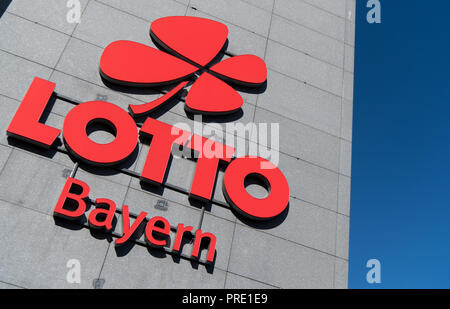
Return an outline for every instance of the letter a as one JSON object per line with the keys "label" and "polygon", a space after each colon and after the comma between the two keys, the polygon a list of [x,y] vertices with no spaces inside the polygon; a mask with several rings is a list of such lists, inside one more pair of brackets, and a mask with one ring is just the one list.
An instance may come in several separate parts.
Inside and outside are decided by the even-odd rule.
{"label": "letter a", "polygon": [[367,262],[366,267],[369,267],[367,268],[373,267],[373,268],[369,270],[366,276],[367,282],[370,284],[377,283],[381,283],[381,264],[379,260],[375,259],[371,259]]}
{"label": "letter a", "polygon": [[376,23],[380,24],[381,22],[381,4],[379,0],[369,0],[367,4],[367,8],[371,8],[367,14],[367,22],[371,24]]}
{"label": "letter a", "polygon": [[[114,202],[108,199],[97,199],[96,202],[97,208],[91,211],[89,215],[89,225],[94,228],[98,229],[105,228],[109,232],[112,228],[112,223],[115,216],[116,206]],[[106,219],[99,221],[97,217],[99,215],[106,215]],[[105,208],[105,206],[106,205],[109,207]]]}

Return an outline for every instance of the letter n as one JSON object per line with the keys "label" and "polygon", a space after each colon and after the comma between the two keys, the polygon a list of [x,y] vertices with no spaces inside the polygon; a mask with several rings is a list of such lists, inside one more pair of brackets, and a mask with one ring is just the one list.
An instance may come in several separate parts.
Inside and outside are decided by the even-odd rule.
{"label": "letter n", "polygon": [[208,251],[207,260],[208,263],[212,263],[214,260],[215,253],[216,239],[215,235],[214,235],[210,233],[204,233],[199,229],[198,229],[195,234],[195,239],[192,253],[192,257],[198,259],[201,245],[203,239],[209,239]]}

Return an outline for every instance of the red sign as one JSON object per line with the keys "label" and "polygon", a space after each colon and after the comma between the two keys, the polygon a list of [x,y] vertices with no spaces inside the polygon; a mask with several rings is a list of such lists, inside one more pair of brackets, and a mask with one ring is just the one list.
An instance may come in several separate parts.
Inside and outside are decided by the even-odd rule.
{"label": "red sign", "polygon": [[[105,50],[100,61],[100,71],[102,76],[115,83],[136,86],[154,86],[172,83],[179,83],[161,98],[143,105],[130,105],[130,114],[114,104],[103,101],[84,102],[74,107],[65,117],[62,129],[64,143],[69,152],[81,161],[91,165],[106,166],[116,165],[128,159],[137,147],[138,137],[151,138],[149,150],[140,177],[141,181],[162,186],[173,144],[200,152],[189,195],[203,202],[211,200],[220,161],[228,165],[224,177],[223,192],[229,204],[241,214],[255,220],[266,220],[274,218],[285,210],[289,202],[289,187],[286,179],[278,167],[263,158],[249,156],[233,158],[236,149],[148,117],[139,130],[132,116],[146,114],[162,105],[190,83],[187,78],[195,74],[200,75],[193,82],[186,99],[186,108],[193,112],[220,114],[233,112],[243,104],[242,97],[227,83],[258,87],[266,81],[267,71],[264,60],[252,55],[235,56],[213,65],[209,65],[225,44],[228,32],[227,27],[221,23],[197,17],[167,17],[156,20],[151,26],[151,37],[175,56],[139,43],[124,41],[113,42]],[[8,135],[49,149],[59,137],[62,128],[54,128],[39,121],[54,91],[55,83],[35,77],[7,130]],[[89,195],[89,185],[69,177],[54,211],[55,215],[71,219],[82,217],[86,210],[85,198]],[[116,206],[113,201],[106,199],[96,199],[96,209],[89,214],[89,226],[111,230]],[[148,244],[157,247],[164,246],[170,229],[170,224],[163,217],[154,217],[147,222],[145,236]],[[86,127],[94,123],[102,123],[112,127],[116,138],[108,144],[97,144],[88,137]],[[248,193],[244,184],[247,177],[257,177],[267,185],[269,193],[266,198],[258,199]],[[128,208],[125,204],[122,209],[124,228],[124,235],[116,240],[116,244],[123,244],[148,214],[142,211],[130,228]],[[197,256],[202,238],[208,238],[210,242],[208,262],[212,261],[214,254],[215,236],[197,229],[193,256]],[[193,229],[182,224],[178,225],[174,251],[178,250],[184,233]],[[77,204],[75,211],[63,207],[68,199]],[[71,191],[72,186],[78,186],[81,192],[76,194]],[[99,221],[97,217],[100,213],[104,219]]]}
{"label": "red sign", "polygon": [[[189,196],[205,201],[210,201],[220,160],[230,164],[225,171],[224,192],[229,203],[245,216],[261,220],[270,219],[278,215],[287,207],[289,200],[289,187],[284,175],[274,164],[262,158],[247,156],[232,160],[235,149],[230,147],[194,134],[188,143],[191,133],[177,128],[152,118],[147,118],[139,131],[139,135],[152,138],[148,154],[141,175],[141,180],[154,184],[161,185],[167,168],[173,145],[183,146],[200,152]],[[132,117],[125,111],[112,103],[101,101],[89,101],[75,106],[65,117],[63,127],[63,138],[68,150],[77,158],[89,164],[104,166],[117,164],[125,160],[132,154],[138,143],[138,129]],[[7,134],[44,147],[50,147],[58,137],[60,130],[38,122],[56,85],[36,77],[7,129]],[[86,130],[87,125],[95,122],[106,122],[114,128],[116,137],[110,144],[97,144],[88,137]],[[258,176],[270,185],[269,195],[262,200],[250,195],[245,188],[244,181],[247,176]],[[207,142],[211,144],[210,149],[202,146]],[[262,168],[262,162],[266,165]]]}
{"label": "red sign", "polygon": [[[89,186],[82,181],[69,177],[67,180],[59,199],[55,207],[54,212],[55,216],[71,220],[76,220],[83,216],[87,208],[85,199],[88,197],[90,190]],[[97,207],[89,213],[88,221],[91,228],[98,229],[103,229],[110,232],[113,228],[112,224],[116,210],[116,204],[111,200],[102,198],[95,201]],[[152,247],[164,247],[167,243],[168,238],[170,234],[170,224],[164,217],[156,216],[147,221],[144,235],[148,245]],[[128,205],[122,206],[123,231],[123,235],[115,240],[115,244],[120,246],[126,243],[144,220],[148,214],[145,212],[141,212],[130,226]],[[208,252],[206,261],[211,264],[214,259],[216,241],[216,237],[210,233],[205,233],[198,228],[195,233],[195,239],[192,253],[192,257],[197,259],[199,255],[201,242],[205,239],[209,240]],[[182,239],[185,232],[191,232],[194,227],[178,224],[177,232],[172,250],[176,252],[180,252]],[[74,210],[69,210],[64,207],[68,200],[77,206]],[[75,187],[81,188],[80,193],[72,193],[71,190]],[[99,215],[103,216],[102,220],[97,220]]]}

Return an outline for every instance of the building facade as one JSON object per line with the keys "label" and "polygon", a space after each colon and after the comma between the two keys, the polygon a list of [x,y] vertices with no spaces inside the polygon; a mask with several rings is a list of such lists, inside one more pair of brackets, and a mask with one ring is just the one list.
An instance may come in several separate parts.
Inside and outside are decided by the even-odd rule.
{"label": "building facade", "polygon": [[[347,288],[350,202],[355,14],[355,0],[88,0],[72,1],[50,0],[3,0],[0,7],[0,150],[0,288]],[[7,130],[35,76],[55,83],[54,94],[39,122],[62,130],[65,117],[79,102],[108,101],[128,111],[129,104],[138,105],[160,98],[171,88],[154,89],[125,87],[109,84],[99,73],[100,58],[107,45],[118,40],[130,40],[160,49],[149,33],[150,23],[165,16],[195,16],[221,22],[228,27],[228,40],[219,57],[226,59],[236,55],[251,54],[263,58],[267,68],[267,82],[260,87],[250,89],[239,86],[233,88],[243,97],[244,103],[239,111],[225,116],[206,116],[202,118],[203,132],[211,132],[223,142],[243,142],[247,150],[260,143],[290,183],[289,206],[279,217],[263,222],[246,219],[228,207],[222,188],[225,170],[219,167],[212,202],[199,203],[188,196],[196,168],[196,160],[173,157],[163,186],[147,186],[140,181],[139,174],[144,166],[150,143],[141,139],[130,158],[118,167],[98,167],[80,162],[62,145],[45,149],[6,135]],[[135,215],[144,210],[150,216],[163,216],[173,225],[181,223],[213,233],[217,239],[214,263],[203,264],[208,250],[202,250],[199,262],[188,256],[193,243],[184,244],[182,257],[170,251],[175,237],[172,233],[166,249],[149,248],[140,238],[124,247],[118,247],[113,243],[122,232],[122,213],[117,213],[114,235],[94,230],[86,224],[70,223],[54,218],[54,210],[68,177],[77,178],[90,186],[89,199],[108,198],[119,207],[126,204]],[[194,129],[196,117],[185,108],[186,90],[170,103],[170,107],[150,116],[170,125],[183,123]],[[278,131],[268,125],[272,140],[250,140],[251,132],[226,132],[225,124],[238,122],[261,130],[259,124],[278,124]],[[113,134],[93,128],[88,137],[100,143],[107,143],[114,139]],[[268,194],[260,185],[251,184],[247,188],[254,196]]]}

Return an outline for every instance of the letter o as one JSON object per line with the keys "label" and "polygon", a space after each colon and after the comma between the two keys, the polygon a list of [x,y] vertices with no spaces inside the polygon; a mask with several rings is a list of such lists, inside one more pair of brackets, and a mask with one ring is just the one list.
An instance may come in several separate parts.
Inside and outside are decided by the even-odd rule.
{"label": "letter o", "polygon": [[[79,104],[68,113],[64,121],[63,128],[63,132],[64,140],[68,149],[78,158],[91,164],[104,166],[117,164],[126,159],[135,150],[138,140],[138,132],[136,124],[129,114],[121,108],[111,103],[102,101],[92,101]],[[115,138],[112,142],[105,144],[100,144],[93,141],[87,135],[87,126],[95,122],[105,122],[113,126],[115,133]]]}
{"label": "letter o", "polygon": [[[272,162],[259,157],[248,156],[239,158],[231,162],[225,171],[223,187],[223,191],[226,198],[229,203],[238,213],[255,220],[268,220],[273,218],[282,213],[288,205],[289,201],[289,185],[283,173]],[[265,180],[269,188],[269,192],[268,196],[262,199],[256,198],[249,194],[245,187],[244,180],[249,176],[256,176]],[[264,163],[265,168],[261,169],[261,163]]]}

